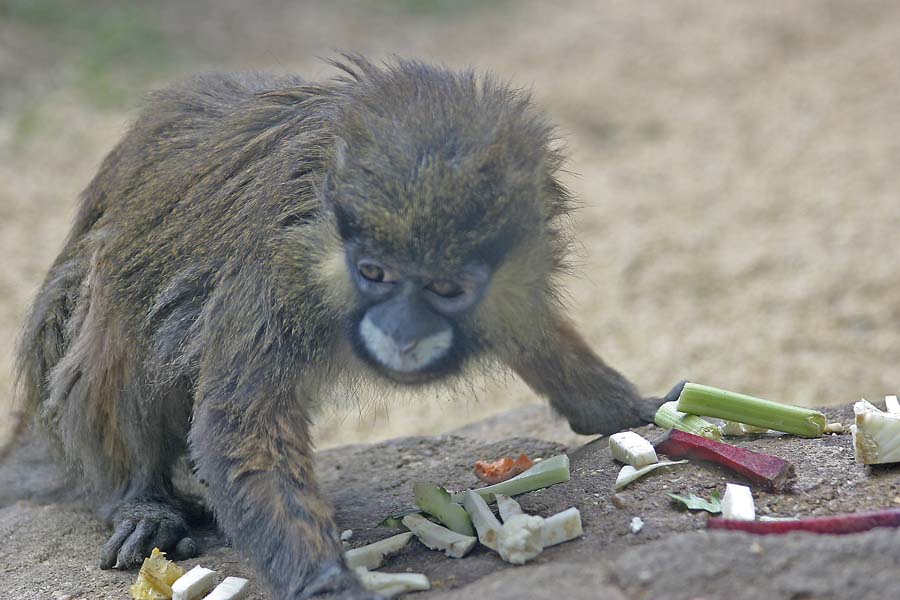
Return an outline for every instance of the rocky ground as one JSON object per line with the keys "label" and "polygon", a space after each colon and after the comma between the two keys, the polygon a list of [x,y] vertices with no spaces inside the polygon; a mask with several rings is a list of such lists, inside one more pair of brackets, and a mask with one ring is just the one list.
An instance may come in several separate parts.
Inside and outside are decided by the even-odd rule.
{"label": "rocky ground", "polygon": [[[451,559],[414,541],[383,570],[426,572],[434,589],[410,597],[442,599],[694,599],[887,599],[900,583],[900,533],[890,528],[846,536],[791,535],[763,537],[705,530],[706,513],[690,514],[671,503],[665,492],[708,494],[742,478],[715,466],[694,462],[640,480],[613,497],[613,482],[620,466],[612,461],[604,438],[568,449],[573,475],[569,482],[519,497],[524,510],[545,516],[575,505],[581,511],[585,532],[582,539],[552,548],[524,567],[510,566],[483,547],[463,559]],[[489,427],[474,426],[443,436],[402,438],[376,444],[337,447],[319,453],[318,467],[323,486],[335,505],[340,529],[353,529],[353,547],[397,533],[376,525],[384,517],[409,509],[412,501],[411,483],[418,480],[437,481],[457,490],[478,485],[470,470],[474,459],[525,452],[544,457],[566,450],[566,445],[545,439],[508,436],[533,429],[553,437],[545,409],[534,405],[499,416]],[[66,497],[36,442],[18,453],[0,469],[0,569],[5,599],[124,599],[136,573],[99,571],[96,556],[109,531],[79,502]],[[753,489],[759,515],[808,516],[890,507],[900,505],[900,468],[855,465],[849,435],[810,440],[771,434],[738,441],[739,445],[784,457],[795,464],[798,476],[785,494]],[[215,532],[206,532],[206,554],[182,565],[202,564],[225,574],[251,578],[254,599],[268,598],[255,574]],[[848,409],[829,409],[829,419],[849,423],[852,412]],[[645,521],[637,535],[628,526],[635,515]],[[661,432],[649,425],[638,431],[650,437]]]}

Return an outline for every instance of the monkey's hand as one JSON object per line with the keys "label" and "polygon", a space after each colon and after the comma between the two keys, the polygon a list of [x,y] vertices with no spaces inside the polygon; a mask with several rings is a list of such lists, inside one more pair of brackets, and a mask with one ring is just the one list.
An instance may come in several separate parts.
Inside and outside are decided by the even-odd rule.
{"label": "monkey's hand", "polygon": [[292,596],[298,600],[386,600],[385,596],[366,590],[361,586],[357,578],[338,560],[332,560],[322,565],[314,577],[303,589]]}
{"label": "monkey's hand", "polygon": [[100,569],[131,569],[139,566],[145,557],[149,556],[154,547],[170,553],[171,557],[177,560],[192,558],[198,554],[198,546],[189,535],[188,523],[184,511],[173,503],[156,500],[132,500],[120,504],[114,512],[111,519],[114,527],[114,533],[102,548]]}
{"label": "monkey's hand", "polygon": [[653,423],[656,412],[662,404],[672,401],[678,401],[684,386],[689,381],[683,380],[678,383],[663,397],[652,397],[639,400],[637,402],[639,416],[641,420],[647,423]]}

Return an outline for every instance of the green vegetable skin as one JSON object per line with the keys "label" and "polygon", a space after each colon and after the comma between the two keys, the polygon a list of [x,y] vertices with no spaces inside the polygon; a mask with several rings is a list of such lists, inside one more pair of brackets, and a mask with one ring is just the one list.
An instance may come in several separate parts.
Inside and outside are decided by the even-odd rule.
{"label": "green vegetable skin", "polygon": [[691,493],[687,496],[683,496],[672,493],[667,493],[669,497],[676,501],[681,502],[687,509],[694,510],[702,510],[714,514],[722,513],[721,502],[721,494],[717,491],[713,492],[709,501],[702,498]]}
{"label": "green vegetable skin", "polygon": [[[567,455],[561,454],[536,463],[533,467],[518,475],[506,481],[478,489],[472,490],[477,493],[489,503],[494,501],[494,494],[502,494],[508,496],[513,496],[548,487],[555,484],[562,483],[570,479],[569,460]],[[452,502],[463,503],[464,493],[457,493],[452,496]]]}
{"label": "green vegetable skin", "polygon": [[715,440],[722,441],[722,434],[720,429],[715,425],[693,414],[685,414],[680,412],[676,409],[677,401],[663,403],[654,416],[654,423],[661,428],[666,429],[677,429],[685,432]]}
{"label": "green vegetable skin", "polygon": [[477,536],[469,516],[463,507],[451,500],[451,495],[443,488],[435,484],[420,482],[413,485],[415,504],[423,511],[435,517],[448,528],[457,533],[468,536]]}
{"label": "green vegetable skin", "polygon": [[826,425],[825,415],[818,411],[769,401],[704,385],[689,383],[684,386],[678,402],[677,410],[691,414],[714,417],[812,438],[821,436]]}

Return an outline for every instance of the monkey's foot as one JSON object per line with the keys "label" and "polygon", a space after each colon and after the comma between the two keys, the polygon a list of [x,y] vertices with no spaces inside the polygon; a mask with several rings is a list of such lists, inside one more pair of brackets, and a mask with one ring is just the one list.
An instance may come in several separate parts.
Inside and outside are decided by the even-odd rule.
{"label": "monkey's foot", "polygon": [[170,553],[170,557],[179,560],[193,557],[199,554],[198,544],[188,535],[189,531],[187,520],[183,511],[176,507],[162,502],[149,500],[138,500],[122,503],[113,514],[114,533],[102,548],[100,569],[131,569],[139,566],[145,557],[149,556],[154,547]]}

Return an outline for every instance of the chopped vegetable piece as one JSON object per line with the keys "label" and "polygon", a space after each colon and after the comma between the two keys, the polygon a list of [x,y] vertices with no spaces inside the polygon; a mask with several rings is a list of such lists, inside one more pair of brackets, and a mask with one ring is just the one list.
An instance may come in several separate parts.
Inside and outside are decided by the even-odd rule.
{"label": "chopped vegetable piece", "polygon": [[622,489],[634,481],[655,470],[661,467],[665,467],[687,463],[687,460],[679,461],[661,461],[657,463],[651,464],[638,469],[630,465],[623,466],[617,477],[615,485],[616,490]]}
{"label": "chopped vegetable piece", "polygon": [[419,573],[389,573],[371,572],[361,567],[357,567],[354,571],[366,589],[390,598],[403,594],[416,591],[430,590],[430,582],[426,575]]}
{"label": "chopped vegetable piece", "polygon": [[500,522],[495,516],[483,498],[478,494],[471,491],[466,491],[463,506],[469,515],[477,533],[477,537],[482,544],[493,550],[497,550],[498,537],[502,526]]}
{"label": "chopped vegetable piece", "polygon": [[719,428],[724,435],[734,436],[755,435],[768,433],[769,429],[731,421],[725,421],[723,425]]}
{"label": "chopped vegetable piece", "polygon": [[691,415],[677,411],[677,401],[671,401],[662,404],[655,414],[654,423],[658,426],[664,429],[676,429],[680,430],[712,439],[722,440],[722,433],[717,426],[695,415]]}
{"label": "chopped vegetable piece", "polygon": [[413,488],[416,505],[425,512],[437,518],[443,525],[460,534],[468,536],[475,536],[475,530],[469,517],[465,510],[458,504],[451,501],[451,495],[443,488],[433,483],[415,483]]}
{"label": "chopped vegetable piece", "polygon": [[249,592],[249,583],[247,579],[236,577],[227,577],[207,596],[202,600],[242,600],[248,596]]}
{"label": "chopped vegetable piece", "polygon": [[154,547],[150,557],[144,559],[135,583],[130,586],[129,590],[134,600],[167,600],[172,598],[172,590],[171,585],[185,573],[183,568],[171,561],[165,559],[165,553]]}
{"label": "chopped vegetable piece", "polygon": [[826,424],[826,419],[823,413],[809,409],[765,400],[708,386],[691,383],[686,383],[678,400],[677,409],[686,413],[719,418],[794,434],[809,438],[820,437]]}
{"label": "chopped vegetable piece", "polygon": [[522,473],[532,467],[535,463],[526,454],[522,453],[516,460],[506,457],[493,461],[476,461],[474,468],[474,473],[479,480],[487,484],[495,484],[508,480],[517,475]]}
{"label": "chopped vegetable piece", "polygon": [[613,458],[618,461],[631,465],[637,468],[650,464],[658,462],[657,456],[652,444],[641,436],[631,431],[626,431],[613,434],[609,439],[609,447]]}
{"label": "chopped vegetable piece", "polygon": [[198,565],[174,582],[172,589],[173,593],[172,600],[196,600],[203,597],[215,586],[216,580],[216,572]]}
{"label": "chopped vegetable piece", "polygon": [[636,535],[643,528],[644,522],[640,517],[635,516],[631,519],[629,527],[631,532]]}
{"label": "chopped vegetable piece", "polygon": [[865,400],[854,403],[855,424],[851,426],[856,462],[864,464],[878,464],[900,462],[900,414],[884,412]]}
{"label": "chopped vegetable piece", "polygon": [[543,548],[545,548],[569,541],[577,538],[583,535],[582,523],[580,513],[577,508],[572,507],[564,511],[555,514],[549,517],[544,518],[543,523],[541,536]]}
{"label": "chopped vegetable piece", "polygon": [[518,514],[524,514],[518,502],[511,498],[502,494],[495,494],[495,497],[501,519],[506,522],[511,517]]}
{"label": "chopped vegetable piece", "polygon": [[900,414],[900,401],[898,401],[898,397],[894,395],[890,395],[885,397],[886,411],[890,413],[896,414]]}
{"label": "chopped vegetable piece", "polygon": [[497,550],[503,560],[512,564],[523,564],[541,553],[543,549],[542,535],[544,520],[541,516],[521,514],[512,516],[502,525],[498,539]]}
{"label": "chopped vegetable piece", "polygon": [[477,544],[477,538],[473,536],[465,536],[434,523],[417,513],[403,517],[403,524],[426,546],[431,549],[444,551],[447,556],[455,558],[462,558]]}
{"label": "chopped vegetable piece", "polygon": [[827,433],[842,434],[846,431],[842,424],[838,422],[828,423],[824,429],[824,433],[829,434]]}
{"label": "chopped vegetable piece", "polygon": [[718,491],[714,491],[711,495],[710,500],[708,501],[692,493],[685,497],[668,492],[668,496],[674,500],[682,503],[688,510],[703,510],[712,514],[717,514],[722,512],[721,495]]}
{"label": "chopped vegetable piece", "polygon": [[781,458],[760,453],[677,430],[671,430],[664,439],[656,444],[657,451],[674,458],[689,458],[709,461],[741,474],[753,482],[761,484],[772,490],[783,490],[794,473],[794,466]]}
{"label": "chopped vegetable piece", "polygon": [[410,514],[421,514],[421,510],[410,510],[399,514],[387,517],[377,524],[378,527],[384,527],[398,529],[405,529],[405,527],[402,523],[402,518]]}
{"label": "chopped vegetable piece", "polygon": [[751,491],[749,487],[741,485],[728,483],[721,504],[723,518],[727,519],[742,520],[749,520],[751,521],[755,519],[755,507]]}
{"label": "chopped vegetable piece", "polygon": [[759,521],[770,522],[798,521],[799,519],[796,517],[781,517],[773,516],[763,515],[759,517]]}
{"label": "chopped vegetable piece", "polygon": [[400,552],[408,543],[412,536],[412,533],[406,532],[355,549],[347,550],[344,554],[348,567],[353,568],[360,566],[369,569],[376,569],[382,566],[386,558]]}
{"label": "chopped vegetable piece", "polygon": [[[540,489],[569,480],[570,476],[568,455],[561,454],[535,463],[533,467],[511,479],[500,483],[473,490],[484,498],[488,502],[493,502],[493,494],[503,494],[509,496],[513,496]],[[452,496],[453,502],[462,503],[465,493],[457,493]]]}
{"label": "chopped vegetable piece", "polygon": [[340,537],[341,541],[348,541],[352,538],[353,534],[352,530],[348,529],[341,532]]}
{"label": "chopped vegetable piece", "polygon": [[707,520],[707,527],[713,529],[726,529],[742,531],[754,534],[782,534],[798,531],[822,534],[847,534],[865,531],[878,527],[900,527],[900,509],[895,508],[857,513],[779,521],[747,521],[718,518],[711,518]]}

